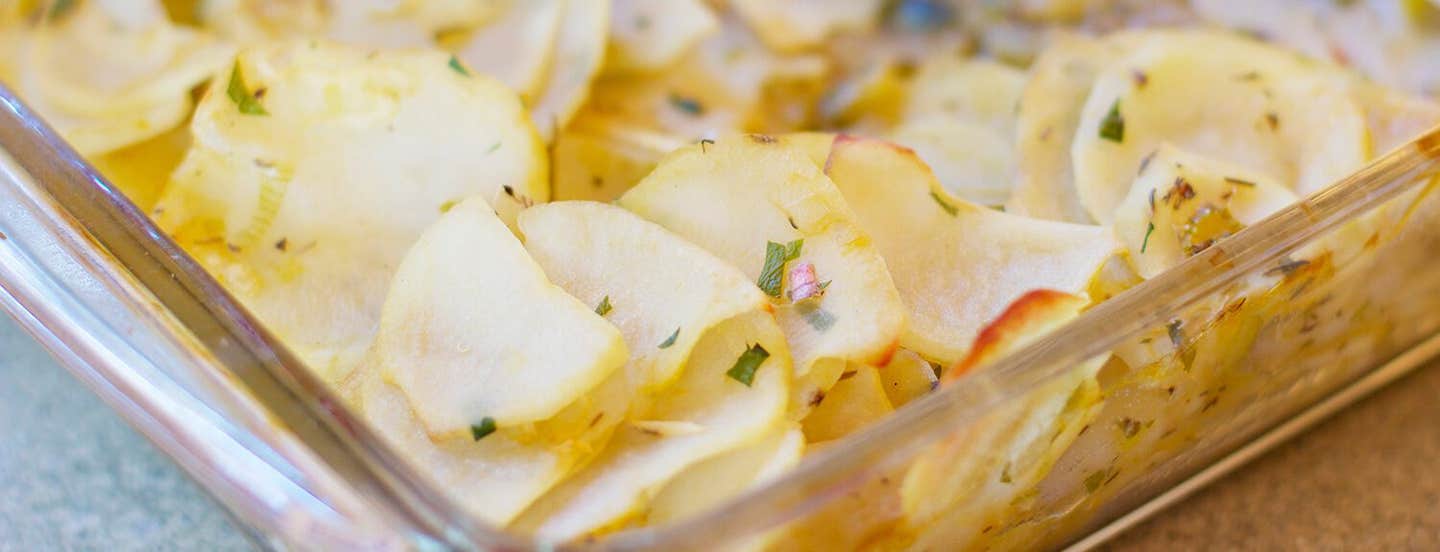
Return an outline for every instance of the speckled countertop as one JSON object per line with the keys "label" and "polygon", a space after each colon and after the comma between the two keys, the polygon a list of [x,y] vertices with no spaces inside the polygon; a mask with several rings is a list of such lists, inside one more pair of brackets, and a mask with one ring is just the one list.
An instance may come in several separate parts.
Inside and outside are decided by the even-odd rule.
{"label": "speckled countertop", "polygon": [[[1403,379],[1111,543],[1110,550],[1440,550],[1440,363],[1435,363]],[[0,551],[83,550],[242,550],[248,542],[213,501],[164,457],[65,372],[7,318],[0,315]]]}

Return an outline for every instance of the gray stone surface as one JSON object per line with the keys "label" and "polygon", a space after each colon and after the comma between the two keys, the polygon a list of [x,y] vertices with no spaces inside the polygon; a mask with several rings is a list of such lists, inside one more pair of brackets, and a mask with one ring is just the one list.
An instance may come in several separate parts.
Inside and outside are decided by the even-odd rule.
{"label": "gray stone surface", "polygon": [[56,363],[8,317],[0,313],[0,551],[99,550],[194,550],[217,551],[250,549],[247,542],[220,508],[175,466]]}

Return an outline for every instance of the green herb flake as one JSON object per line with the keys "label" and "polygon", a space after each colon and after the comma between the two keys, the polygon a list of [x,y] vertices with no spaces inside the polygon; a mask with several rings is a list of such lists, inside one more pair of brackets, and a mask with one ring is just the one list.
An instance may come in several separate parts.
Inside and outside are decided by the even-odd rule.
{"label": "green herb flake", "polygon": [[497,142],[493,144],[486,150],[486,154],[493,153],[502,147],[502,142],[497,141]]}
{"label": "green herb flake", "polygon": [[1090,474],[1084,479],[1084,483],[1087,493],[1093,493],[1099,489],[1106,481],[1107,474],[1106,470],[1098,470]]}
{"label": "green herb flake", "polygon": [[447,213],[457,205],[461,202],[457,199],[452,199],[446,201],[440,205],[438,209],[440,213]]}
{"label": "green herb flake", "polygon": [[[613,310],[613,308],[608,295],[605,295],[594,310],[597,315],[604,316]],[[672,336],[671,343],[673,343],[674,336]],[[663,344],[661,348],[665,348]],[[677,333],[678,335],[678,328]]]}
{"label": "green herb flake", "polygon": [[1256,183],[1246,180],[1228,176],[1224,177],[1224,181],[1231,184],[1248,187],[1256,187]]}
{"label": "green herb flake", "polygon": [[941,196],[936,191],[932,190],[929,195],[946,213],[953,217],[958,215],[958,208],[954,205],[950,203]]}
{"label": "green herb flake", "polygon": [[673,346],[678,338],[681,328],[677,327],[671,335],[658,345],[658,349],[665,349]]}
{"label": "green herb flake", "polygon": [[797,310],[808,324],[818,332],[824,332],[833,327],[836,321],[836,317],[831,313],[812,302],[808,302],[797,303]]}
{"label": "green herb flake", "polygon": [[773,297],[780,297],[785,263],[799,257],[803,243],[803,238],[783,245],[775,242],[767,242],[765,261],[757,283],[761,290]]}
{"label": "green herb flake", "polygon": [[469,78],[471,75],[470,71],[466,68],[456,56],[453,55],[449,57],[448,65],[452,70],[461,75]]}
{"label": "green herb flake", "polygon": [[1142,242],[1142,246],[1140,249],[1140,253],[1145,253],[1148,248],[1148,242],[1155,228],[1154,222],[1149,222],[1151,223],[1147,223],[1147,229]]}
{"label": "green herb flake", "polygon": [[496,424],[493,418],[487,416],[483,418],[479,424],[472,424],[470,427],[471,434],[474,441],[479,441],[497,430]]}
{"label": "green herb flake", "polygon": [[757,343],[753,345],[741,354],[733,366],[726,372],[727,376],[740,382],[748,387],[752,385],[756,372],[763,362],[771,355],[764,347]]}
{"label": "green herb flake", "polygon": [[1120,111],[1120,100],[1116,99],[1108,112],[1100,124],[1098,132],[1100,138],[1119,143],[1124,141],[1125,123]]}
{"label": "green herb flake", "polygon": [[236,104],[238,109],[242,114],[251,115],[260,115],[265,116],[269,115],[259,101],[247,88],[244,81],[239,61],[237,60],[233,66],[227,87],[227,96]]}
{"label": "green herb flake", "polygon": [[67,14],[71,9],[75,7],[76,2],[73,0],[55,0],[52,5],[48,13],[48,18],[52,20],[61,18]]}
{"label": "green herb flake", "polygon": [[673,93],[671,93],[668,98],[670,104],[678,110],[690,115],[697,116],[702,115],[705,110],[698,100]]}

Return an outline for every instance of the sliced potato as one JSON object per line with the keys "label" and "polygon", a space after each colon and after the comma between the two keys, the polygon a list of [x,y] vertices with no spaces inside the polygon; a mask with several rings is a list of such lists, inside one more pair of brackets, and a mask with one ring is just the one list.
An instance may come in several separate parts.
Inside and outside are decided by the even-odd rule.
{"label": "sliced potato", "polygon": [[[669,391],[657,397],[646,421],[658,421],[664,424],[633,423],[624,425],[601,455],[539,500],[514,521],[511,527],[549,543],[569,541],[619,528],[642,513],[647,501],[684,470],[705,460],[758,442],[783,422],[788,391],[790,356],[782,333],[769,312],[756,311],[730,319],[700,337],[689,362]],[[749,386],[731,376],[739,358],[758,345],[769,353],[760,363]],[[673,426],[684,431],[665,431]]]}
{"label": "sliced potato", "polygon": [[778,477],[799,463],[804,451],[805,439],[802,430],[789,424],[784,424],[756,443],[712,458],[691,467],[669,482],[651,501],[645,521],[649,525],[658,525],[693,516],[709,510],[747,490],[758,487]]}
{"label": "sliced potato", "polygon": [[552,62],[543,87],[529,104],[532,119],[546,141],[551,140],[568,122],[588,96],[592,80],[598,73],[604,60],[611,0],[559,0],[563,6]]}
{"label": "sliced potato", "polygon": [[854,211],[860,225],[870,233],[890,272],[906,306],[909,324],[900,345],[947,366],[963,359],[981,328],[1027,291],[1044,288],[1082,294],[1099,267],[1120,248],[1107,228],[1032,219],[995,211],[950,196],[913,152],[889,142],[841,136],[835,140],[825,169]]}
{"label": "sliced potato", "polygon": [[182,125],[157,136],[127,147],[90,158],[92,165],[111,183],[118,187],[135,205],[144,210],[152,208],[168,182],[170,175],[182,160],[190,145],[190,134],[188,128]]}
{"label": "sliced potato", "polygon": [[169,23],[159,1],[134,0],[126,2],[82,2],[65,11],[62,16],[34,29],[4,31],[24,34],[16,45],[15,59],[4,62],[14,74],[12,83],[18,94],[82,155],[95,156],[143,142],[181,125],[192,109],[191,89],[202,83],[227,62],[234,49],[205,34]]}
{"label": "sliced potato", "polygon": [[631,126],[626,120],[583,112],[554,139],[551,156],[554,185],[553,193],[556,200],[581,200],[610,201],[616,199],[651,172],[664,154],[685,144],[671,137]]}
{"label": "sliced potato", "polygon": [[[1078,197],[1094,220],[1109,223],[1143,159],[1164,142],[1261,173],[1304,196],[1327,186],[1362,165],[1369,156],[1364,115],[1352,99],[1344,75],[1330,67],[1303,60],[1286,51],[1233,35],[1207,31],[1146,31],[1137,48],[1102,72],[1094,83],[1076,129],[1072,152]],[[1195,90],[1203,90],[1212,101],[1193,102]]]}
{"label": "sliced potato", "polygon": [[825,393],[813,410],[801,422],[807,442],[816,443],[839,439],[887,417],[895,409],[887,396],[885,384],[874,366],[857,365]]}
{"label": "sliced potato", "polygon": [[[1003,514],[1017,497],[1035,486],[1099,409],[1101,396],[1095,377],[1106,356],[1081,363],[961,430],[924,453],[909,468],[901,488],[907,531],[917,537],[916,547],[961,547],[985,537],[983,527],[1004,526]],[[1086,298],[1042,289],[1021,297],[981,333],[968,357],[944,374],[944,381],[951,382],[1026,345],[1073,319],[1088,303]]]}
{"label": "sliced potato", "polygon": [[891,404],[897,408],[936,389],[939,383],[935,368],[927,361],[912,351],[901,349],[894,356],[888,364],[878,370],[885,392]]}
{"label": "sliced potato", "polygon": [[1015,116],[1026,82],[1026,76],[1022,71],[994,61],[961,58],[952,54],[942,54],[930,57],[920,66],[911,83],[906,104],[904,120],[913,122],[917,121],[958,120],[987,126],[997,131],[1006,140],[1014,134]]}
{"label": "sliced potato", "polygon": [[[626,380],[644,396],[660,393],[675,380],[701,338],[715,324],[747,312],[767,309],[766,298],[743,273],[697,246],[644,219],[613,205],[588,202],[560,202],[530,208],[520,215],[519,227],[525,237],[525,247],[554,283],[585,304],[594,305],[604,318],[619,328],[629,348],[630,358],[625,370]],[[643,407],[634,414],[644,416]]]}
{"label": "sliced potato", "polygon": [[197,17],[202,25],[228,39],[246,45],[261,43],[270,40],[289,38],[300,36],[317,36],[323,33],[329,21],[328,4],[323,0],[205,0],[197,5]]}
{"label": "sliced potato", "polygon": [[[384,294],[396,264],[419,234],[455,202],[478,194],[501,210],[548,198],[545,151],[515,94],[491,78],[461,74],[450,67],[448,55],[438,52],[369,52],[315,41],[278,43],[244,52],[235,66],[225,68],[199,104],[191,125],[192,145],[155,208],[156,219],[313,368],[329,381],[339,381],[364,352],[372,337]],[[238,98],[254,113],[243,113]]]}
{"label": "sliced potato", "polygon": [[780,265],[779,273],[808,262],[819,280],[830,282],[820,297],[792,303],[783,292],[783,281],[775,281],[775,311],[796,359],[796,414],[802,414],[817,394],[829,388],[845,369],[846,363],[882,364],[888,359],[904,325],[903,307],[884,263],[834,185],[810,159],[806,151],[786,138],[749,134],[688,146],[668,155],[652,173],[619,199],[621,205],[704,247],[758,281],[766,264],[768,244],[798,243],[798,257]]}
{"label": "sliced potato", "polygon": [[564,6],[564,0],[524,0],[509,2],[495,20],[473,31],[456,50],[457,57],[477,72],[493,77],[509,86],[527,100],[534,100],[543,86],[552,63]]}
{"label": "sliced potato", "polygon": [[[405,392],[417,417],[434,438],[464,435],[486,418],[501,428],[549,419],[622,366],[628,354],[620,331],[552,283],[483,200],[476,198],[458,204],[420,237],[398,268],[380,319],[380,328],[371,354],[383,378]],[[457,258],[455,251],[469,252]]]}
{"label": "sliced potato", "polygon": [[739,14],[769,48],[781,52],[790,52],[817,47],[834,34],[846,31],[863,31],[873,27],[879,19],[880,12],[884,4],[883,0],[728,0],[728,5]]}
{"label": "sliced potato", "polygon": [[1079,200],[1075,190],[1071,158],[1071,146],[1084,104],[1097,75],[1116,58],[1124,53],[1119,36],[1103,40],[1080,35],[1060,34],[1039,56],[1030,68],[1030,75],[1020,97],[1015,125],[1017,142],[1016,157],[1017,179],[1005,211],[1028,216],[1066,222],[1089,223],[1093,220]]}
{"label": "sliced potato", "polygon": [[887,138],[916,152],[931,169],[947,191],[969,201],[989,206],[1001,206],[1011,195],[1015,162],[1012,141],[991,127],[965,121],[947,121],[933,120],[907,123],[891,131]]}
{"label": "sliced potato", "polygon": [[1182,151],[1163,143],[1153,157],[1147,162],[1113,216],[1115,233],[1128,247],[1130,257],[1140,277],[1151,278],[1208,247],[1216,241],[1258,221],[1295,201],[1295,194],[1266,176],[1245,168]]}
{"label": "sliced potato", "polygon": [[650,72],[665,68],[677,61],[699,42],[719,31],[719,21],[704,0],[613,0],[606,65],[606,71],[621,73]]}

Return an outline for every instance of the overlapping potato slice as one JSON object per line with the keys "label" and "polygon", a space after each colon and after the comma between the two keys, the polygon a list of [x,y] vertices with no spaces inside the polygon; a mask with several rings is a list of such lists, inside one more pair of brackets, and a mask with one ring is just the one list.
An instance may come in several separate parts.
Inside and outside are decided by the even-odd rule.
{"label": "overlapping potato slice", "polygon": [[1244,227],[1252,224],[1295,201],[1295,194],[1266,176],[1242,167],[1182,151],[1163,143],[1141,170],[1129,192],[1117,207],[1113,217],[1115,233],[1128,249],[1130,258],[1139,275],[1145,278],[1153,277]]}
{"label": "overlapping potato slice", "polygon": [[273,45],[244,52],[200,102],[191,125],[193,144],[154,211],[158,221],[313,368],[329,381],[341,380],[370,342],[386,287],[397,263],[421,231],[458,200],[480,195],[501,211],[547,198],[544,149],[514,93],[489,78],[457,72],[442,52],[370,52],[311,40]]}
{"label": "overlapping potato slice", "polygon": [[[1101,396],[1095,375],[1106,360],[1103,356],[1070,368],[1021,397],[1007,403],[938,444],[917,458],[905,475],[901,490],[906,530],[897,531],[920,538],[912,546],[962,547],[973,539],[982,538],[986,527],[1005,527],[1005,520],[1000,518],[1013,500],[1034,487],[1099,409]],[[981,333],[969,355],[943,376],[948,383],[1024,346],[1073,319],[1089,302],[1082,297],[1041,289],[1021,297]]]}
{"label": "overlapping potato slice", "polygon": [[884,5],[883,0],[790,0],[779,2],[767,0],[728,0],[728,5],[739,14],[768,47],[779,52],[788,52],[817,47],[833,34],[848,31],[862,31],[873,27],[879,19],[880,12]]}
{"label": "overlapping potato slice", "polygon": [[501,429],[546,420],[606,379],[623,364],[628,353],[620,332],[585,305],[546,279],[546,275],[483,200],[476,197],[456,205],[419,238],[396,271],[395,282],[385,300],[378,333],[370,355],[384,379],[400,388],[410,401],[416,416],[434,439],[461,437],[486,418]]}
{"label": "overlapping potato slice", "polygon": [[1107,228],[1025,218],[991,210],[950,196],[913,152],[887,142],[842,136],[835,139],[825,169],[853,209],[860,225],[867,230],[882,255],[906,306],[909,324],[900,344],[930,359],[949,365],[963,358],[981,328],[1027,291],[1044,288],[1082,294],[1097,271],[1119,247]]}
{"label": "overlapping potato slice", "polygon": [[[1286,51],[1242,37],[1205,31],[1152,31],[1142,35],[1133,51],[1104,70],[1096,79],[1076,127],[1072,153],[1076,189],[1080,201],[1095,220],[1108,223],[1144,158],[1164,142],[1267,175],[1303,196],[1323,188],[1361,166],[1369,156],[1364,115],[1350,95],[1345,76],[1330,67],[1303,60]],[[1208,101],[1194,102],[1196,90],[1205,91]]]}
{"label": "overlapping potato slice", "polygon": [[992,61],[963,58],[959,56],[942,54],[930,57],[918,69],[911,82],[906,102],[904,120],[909,121],[961,120],[990,127],[999,133],[1002,140],[1008,140],[1013,132],[1016,112],[1026,83],[1025,73],[1010,66]]}
{"label": "overlapping potato slice", "polygon": [[669,136],[631,125],[627,120],[582,111],[555,139],[551,151],[554,199],[608,201],[616,199],[651,171],[665,153],[681,147],[684,143]]}
{"label": "overlapping potato slice", "polygon": [[1015,123],[1016,143],[1016,183],[1006,206],[1007,212],[1045,219],[1089,224],[1093,220],[1080,203],[1075,189],[1071,159],[1071,148],[1082,109],[1097,75],[1124,51],[1124,35],[1100,39],[1079,35],[1059,34],[1031,65],[1028,79],[1020,96]]}
{"label": "overlapping potato slice", "polygon": [[583,303],[596,306],[598,312],[621,330],[631,353],[623,375],[629,386],[639,392],[642,404],[631,410],[635,415],[644,416],[646,398],[662,391],[675,380],[703,335],[716,324],[747,312],[769,310],[765,296],[739,270],[657,225],[609,204],[571,201],[538,206],[520,213],[519,225],[527,250],[555,283]]}
{"label": "overlapping potato slice", "polygon": [[[621,205],[698,244],[759,281],[772,249],[798,248],[796,257],[771,258],[770,284],[777,316],[796,359],[796,414],[803,414],[817,395],[832,386],[849,363],[883,364],[893,351],[904,325],[904,310],[885,264],[832,182],[812,163],[804,145],[768,135],[745,135],[704,142],[674,151],[648,176],[619,200]],[[821,295],[793,303],[785,292],[783,273],[805,262],[812,266],[818,282],[829,282]]]}
{"label": "overlapping potato slice", "polygon": [[901,349],[892,357],[890,362],[879,370],[885,392],[891,404],[897,408],[923,396],[936,389],[939,383],[935,368],[921,356],[912,351]]}
{"label": "overlapping potato slice", "polygon": [[[623,424],[604,451],[587,466],[540,499],[513,522],[512,527],[549,542],[567,541],[616,529],[642,515],[646,501],[687,468],[718,455],[757,443],[782,423],[789,394],[790,358],[782,331],[768,312],[755,311],[726,320],[701,336],[680,376],[663,394],[656,396],[645,420]],[[756,367],[749,385],[736,379],[736,369],[758,346],[768,353]]]}
{"label": "overlapping potato slice", "polygon": [[605,68],[607,72],[627,73],[656,71],[669,66],[678,60],[699,42],[719,31],[719,21],[703,0],[613,0],[609,41]]}
{"label": "overlapping potato slice", "polygon": [[77,2],[63,10],[49,9],[44,13],[54,16],[33,28],[4,29],[19,35],[10,59],[0,63],[14,73],[8,80],[22,98],[83,155],[94,156],[143,142],[181,125],[192,108],[191,89],[205,81],[228,60],[233,48],[199,31],[171,24],[158,0],[119,0],[111,2]]}
{"label": "overlapping potato slice", "polygon": [[807,442],[818,443],[842,438],[889,415],[895,409],[886,394],[885,383],[874,366],[856,365],[824,394],[812,411],[802,421],[802,426]]}
{"label": "overlapping potato slice", "polygon": [[461,33],[455,51],[458,58],[479,73],[491,76],[511,87],[527,100],[534,99],[543,86],[552,62],[565,0],[523,0],[509,2],[495,19],[469,33]]}
{"label": "overlapping potato slice", "polygon": [[651,501],[646,514],[646,524],[657,525],[700,514],[747,490],[757,487],[778,477],[799,463],[805,448],[805,438],[801,430],[790,424],[783,424],[758,442],[712,458],[691,467],[670,481]]}
{"label": "overlapping potato slice", "polygon": [[1015,162],[1012,140],[988,126],[966,121],[948,120],[907,122],[888,133],[887,139],[912,149],[932,170],[946,190],[969,201],[989,206],[1003,205],[1011,195]]}
{"label": "overlapping potato slice", "polygon": [[598,73],[603,63],[607,39],[611,0],[559,0],[563,5],[552,61],[545,79],[545,86],[537,92],[529,104],[532,119],[544,138],[549,141],[564,127],[588,97],[592,80]]}

